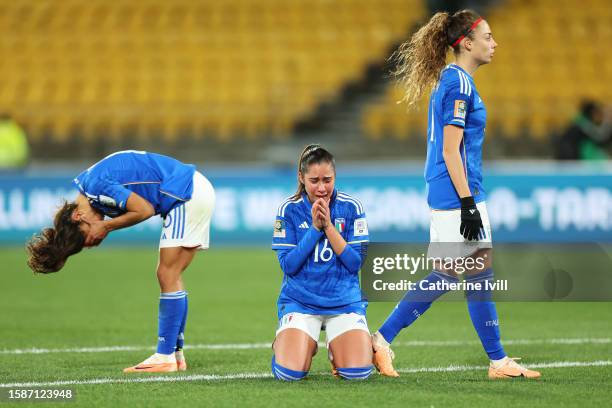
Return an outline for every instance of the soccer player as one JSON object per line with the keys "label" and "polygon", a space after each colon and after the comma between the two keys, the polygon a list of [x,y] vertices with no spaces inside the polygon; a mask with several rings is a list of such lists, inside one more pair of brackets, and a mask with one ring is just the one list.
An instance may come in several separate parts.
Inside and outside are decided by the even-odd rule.
{"label": "soccer player", "polygon": [[317,349],[317,344],[321,330],[325,330],[329,356],[334,375],[350,380],[367,379],[373,370],[371,339],[365,315],[367,304],[360,290],[358,272],[364,259],[369,239],[364,209],[359,200],[335,189],[336,170],[334,158],[330,152],[316,144],[307,146],[301,153],[298,164],[298,188],[296,193],[280,205],[274,227],[272,247],[276,252],[283,274],[280,296],[277,303],[279,324],[273,346],[272,371],[276,379],[288,381],[300,380],[306,376]]}
{"label": "soccer player", "polygon": [[[437,13],[406,42],[400,48],[397,55],[399,64],[396,72],[405,88],[404,100],[410,105],[414,104],[426,90],[433,87],[429,104],[428,143],[425,173],[428,203],[431,209],[430,241],[429,257],[474,258],[474,265],[485,267],[470,270],[465,278],[468,283],[481,282],[480,290],[465,290],[469,313],[475,329],[490,360],[488,376],[492,378],[510,378],[515,377],[538,378],[541,373],[527,369],[508,358],[501,343],[496,306],[484,282],[493,280],[491,230],[485,202],[486,195],[482,182],[481,159],[486,120],[486,109],[473,81],[473,75],[478,67],[491,62],[497,45],[486,21],[472,10],[463,10],[450,15],[444,12]],[[432,302],[444,294],[444,290],[421,290],[418,285],[416,289],[408,292],[373,337],[374,357],[375,364],[380,373],[387,376],[399,376],[392,365],[393,354],[389,345],[401,330],[411,324],[430,307]],[[454,270],[445,268],[439,263],[426,279],[430,284],[442,281],[458,282],[458,277]],[[455,62],[446,66],[446,54],[450,47],[454,52]]]}
{"label": "soccer player", "polygon": [[157,272],[160,290],[157,352],[139,364],[125,369],[125,373],[184,371],[187,366],[183,353],[184,333],[187,315],[187,297],[181,276],[182,272],[189,266],[197,251],[209,248],[210,223],[215,201],[215,192],[209,181],[191,165],[182,163],[173,158],[158,154],[139,151],[121,151],[108,156],[81,173],[73,181],[79,193],[75,201],[64,204],[55,215],[53,227],[44,229],[26,245],[30,255],[28,264],[35,272],[44,273],[57,272],[63,267],[68,257],[81,251],[83,247],[91,247],[99,245],[109,233],[115,230],[132,226],[158,214],[163,218]]}

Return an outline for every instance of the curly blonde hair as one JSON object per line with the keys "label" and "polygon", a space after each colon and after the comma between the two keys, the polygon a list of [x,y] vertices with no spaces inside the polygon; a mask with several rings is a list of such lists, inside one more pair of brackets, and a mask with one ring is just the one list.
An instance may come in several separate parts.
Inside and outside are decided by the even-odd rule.
{"label": "curly blonde hair", "polygon": [[416,103],[422,97],[426,90],[435,86],[439,79],[439,74],[446,64],[446,54],[451,48],[456,54],[460,52],[460,44],[451,47],[461,36],[472,38],[473,33],[468,30],[471,26],[480,16],[472,10],[467,9],[456,12],[453,16],[446,12],[438,12],[407,41],[401,44],[396,52],[391,56],[391,60],[396,61],[396,68],[392,73],[397,79],[404,92],[401,102],[406,102],[409,108],[413,107]]}

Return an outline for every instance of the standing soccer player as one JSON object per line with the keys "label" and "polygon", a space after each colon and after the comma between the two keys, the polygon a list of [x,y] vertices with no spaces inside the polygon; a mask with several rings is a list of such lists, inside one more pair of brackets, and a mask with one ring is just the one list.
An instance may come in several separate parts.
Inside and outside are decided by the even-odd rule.
{"label": "standing soccer player", "polygon": [[[467,272],[465,279],[468,283],[480,282],[481,290],[469,290],[465,292],[469,313],[475,329],[490,360],[489,378],[509,378],[516,377],[539,378],[541,373],[526,369],[507,356],[501,344],[496,308],[491,292],[483,282],[493,281],[491,233],[485,201],[486,195],[482,182],[481,164],[482,148],[485,134],[486,110],[472,77],[478,67],[491,62],[496,46],[489,24],[472,10],[463,10],[451,15],[445,12],[437,13],[406,42],[400,48],[397,55],[399,64],[396,72],[405,88],[404,100],[411,106],[422,96],[426,89],[433,87],[429,103],[428,122],[428,143],[425,173],[428,203],[431,209],[430,241],[429,257],[440,258],[447,256],[454,258],[471,257],[484,261],[484,267]],[[392,365],[393,354],[389,345],[401,330],[410,325],[430,307],[432,303],[447,291],[441,290],[422,290],[417,283],[416,289],[408,292],[378,331],[373,335],[374,359],[377,369],[385,376],[398,376]],[[430,284],[442,281],[458,282],[458,277],[454,270],[444,269],[440,264],[425,278]],[[455,63],[445,66],[448,47],[453,49]]]}
{"label": "standing soccer player", "polygon": [[280,380],[292,381],[303,379],[309,371],[312,359],[317,350],[317,344],[322,328],[326,331],[328,353],[335,375],[350,380],[368,378],[373,369],[371,339],[365,316],[367,304],[360,290],[358,273],[363,261],[369,240],[367,224],[362,204],[356,199],[335,189],[336,170],[333,155],[319,145],[309,145],[303,150],[298,163],[298,191],[280,205],[275,222],[272,247],[276,252],[282,270],[284,274],[278,304],[278,314],[279,324],[273,346],[272,371],[275,377]]}
{"label": "standing soccer player", "polygon": [[98,246],[111,231],[132,226],[158,214],[163,218],[157,272],[160,288],[158,340],[157,352],[139,364],[125,369],[125,373],[184,371],[187,366],[183,353],[184,333],[187,315],[187,297],[181,276],[182,272],[189,266],[197,251],[209,248],[210,223],[215,203],[215,192],[209,181],[191,165],[184,164],[173,158],[157,154],[138,151],[121,151],[108,156],[77,176],[73,181],[79,192],[75,201],[63,205],[56,213],[53,227],[45,229],[28,243],[27,248],[30,254],[28,264],[35,272],[44,273],[57,272],[63,267],[68,257],[81,251],[83,247]]}

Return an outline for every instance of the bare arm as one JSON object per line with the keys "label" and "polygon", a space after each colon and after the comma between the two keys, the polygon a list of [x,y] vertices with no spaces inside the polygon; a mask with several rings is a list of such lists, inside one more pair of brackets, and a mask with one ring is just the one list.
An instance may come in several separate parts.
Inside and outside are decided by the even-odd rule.
{"label": "bare arm", "polygon": [[126,212],[118,217],[112,219],[99,221],[100,220],[83,220],[88,223],[90,227],[89,231],[85,240],[85,246],[94,246],[99,245],[102,240],[112,231],[128,227],[141,222],[149,218],[155,214],[153,206],[146,200],[137,194],[132,192],[128,198],[126,205]]}
{"label": "bare arm", "polygon": [[326,236],[335,254],[337,255],[341,255],[347,245],[346,241],[344,239],[337,230],[333,224],[328,223],[324,230]]}
{"label": "bare arm", "polygon": [[448,125],[444,127],[444,134],[443,155],[452,183],[460,197],[461,205],[461,222],[459,230],[460,234],[466,239],[471,240],[477,240],[483,226],[480,214],[477,208],[466,178],[466,170],[462,161],[460,153],[460,147],[463,136],[463,129],[453,125]]}
{"label": "bare arm", "polygon": [[104,221],[106,228],[109,232],[131,226],[141,222],[149,218],[155,214],[153,206],[146,200],[137,194],[132,192],[129,197],[126,203],[126,213],[112,219]]}
{"label": "bare arm", "polygon": [[448,125],[444,127],[443,134],[443,157],[447,167],[452,183],[461,199],[472,195],[469,188],[466,176],[464,165],[461,158],[460,149],[461,142],[463,138],[463,128],[453,125]]}

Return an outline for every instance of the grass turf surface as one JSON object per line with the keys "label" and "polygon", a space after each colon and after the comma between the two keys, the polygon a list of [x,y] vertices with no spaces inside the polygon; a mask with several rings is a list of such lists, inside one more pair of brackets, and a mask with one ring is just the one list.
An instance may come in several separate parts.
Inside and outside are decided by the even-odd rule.
{"label": "grass turf surface", "polygon": [[[377,374],[365,382],[350,382],[333,379],[329,374],[325,350],[321,349],[315,357],[309,378],[301,383],[280,383],[270,378],[183,381],[179,382],[123,383],[71,385],[76,391],[76,406],[166,406],[170,405],[259,406],[294,403],[304,406],[407,406],[487,406],[505,404],[544,406],[607,405],[611,397],[612,366],[588,367],[542,368],[543,378],[538,381],[488,381],[485,370],[475,369],[465,371],[404,373],[399,379],[380,378]],[[25,253],[19,248],[0,249],[1,269],[0,350],[39,348],[55,349],[115,346],[153,346],[156,340],[158,289],[155,277],[156,248],[102,248],[85,252],[72,258],[61,273],[47,276],[33,276],[25,265]],[[190,368],[186,373],[166,375],[172,377],[214,374],[269,373],[271,350],[267,348],[211,350],[189,348],[189,344],[227,344],[272,342],[276,326],[276,302],[281,276],[273,251],[261,249],[215,249],[198,255],[184,276],[189,296],[189,317],[186,333],[186,354]],[[552,344],[549,339],[612,338],[612,309],[609,303],[498,303],[503,339],[523,339],[542,340],[545,344],[520,344],[505,346],[510,356],[522,356],[525,364],[570,361],[590,362],[611,359],[612,343]],[[396,341],[396,367],[402,369],[448,366],[452,365],[483,366],[488,362],[471,325],[465,304],[457,302],[438,302],[410,328],[403,331]],[[69,352],[32,354],[0,353],[0,383],[45,382],[107,378],[129,380],[153,375],[127,376],[120,369],[145,359],[151,350],[85,353]],[[376,330],[393,307],[393,303],[372,303],[367,311],[370,330]],[[408,341],[461,341],[460,345],[401,345]]]}

